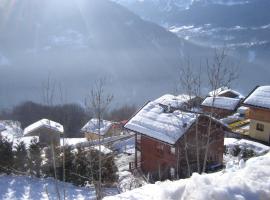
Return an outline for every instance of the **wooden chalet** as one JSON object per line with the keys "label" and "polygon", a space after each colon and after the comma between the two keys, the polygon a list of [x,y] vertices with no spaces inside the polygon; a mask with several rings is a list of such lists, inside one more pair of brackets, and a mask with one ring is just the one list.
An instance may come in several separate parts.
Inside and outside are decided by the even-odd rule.
{"label": "wooden chalet", "polygon": [[[202,168],[205,153],[205,147],[208,138],[207,136],[209,124],[211,118],[211,124],[209,142],[209,148],[207,158],[207,170],[218,166],[222,166],[223,161],[224,143],[224,131],[228,129],[228,128],[217,120],[206,115],[178,110],[170,110],[166,109],[158,103],[154,102],[149,102],[129,120],[125,126],[127,129],[135,133],[135,141],[136,146],[134,167],[141,169],[146,176],[149,176],[152,181],[168,179],[184,178],[189,176],[193,172],[198,172],[197,161],[197,154],[196,141],[198,142],[199,162],[199,172]],[[195,139],[197,134],[198,140]]]}
{"label": "wooden chalet", "polygon": [[244,106],[249,107],[248,117],[250,120],[249,136],[252,138],[265,142],[270,144],[270,86],[257,86],[245,99],[243,103]]}
{"label": "wooden chalet", "polygon": [[64,130],[63,126],[60,124],[56,122],[46,119],[42,119],[30,125],[24,129],[24,131],[23,135],[26,136],[38,136],[39,138],[39,142],[44,146],[51,146],[49,145],[59,146],[60,144],[60,135],[63,134]]}
{"label": "wooden chalet", "polygon": [[100,136],[101,140],[102,139],[106,137],[112,136],[114,134],[113,129],[113,122],[105,120],[100,120],[100,127],[99,124],[99,120],[95,118],[93,118],[86,123],[81,130],[82,134],[83,132],[87,140],[95,140],[99,139],[99,134]]}
{"label": "wooden chalet", "polygon": [[241,100],[237,98],[233,98],[218,96],[214,97],[208,97],[202,102],[201,107],[204,113],[213,113],[213,116],[220,119],[228,116],[236,112],[241,102]]}
{"label": "wooden chalet", "polygon": [[208,96],[210,97],[217,96],[222,97],[226,97],[240,99],[244,99],[244,96],[242,94],[235,90],[231,89],[228,87],[221,87],[213,91],[209,92]]}

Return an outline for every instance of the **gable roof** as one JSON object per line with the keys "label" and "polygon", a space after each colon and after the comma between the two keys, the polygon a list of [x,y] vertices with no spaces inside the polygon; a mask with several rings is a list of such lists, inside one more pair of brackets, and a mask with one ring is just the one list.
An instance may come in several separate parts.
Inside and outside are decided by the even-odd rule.
{"label": "gable roof", "polygon": [[183,94],[177,96],[169,94],[166,94],[160,97],[153,101],[156,103],[158,103],[164,105],[169,106],[169,105],[175,108],[180,108],[184,103],[188,103],[193,97],[194,99],[193,95],[191,98],[189,95]]}
{"label": "gable roof", "polygon": [[228,87],[221,87],[213,91],[209,92],[208,96],[211,97],[215,96],[213,95],[217,96],[221,96],[225,94],[226,93],[231,93],[235,95],[237,97],[235,98],[243,99],[244,97],[243,95],[235,90],[231,89]]}
{"label": "gable roof", "polygon": [[247,106],[251,107],[249,106],[259,107],[267,109],[270,109],[270,86],[257,86],[246,98],[243,103],[246,107]]}
{"label": "gable roof", "polygon": [[51,120],[46,119],[42,119],[30,125],[24,129],[24,136],[35,135],[38,130],[38,129],[43,128],[51,129],[52,130],[59,133],[63,133],[64,132],[64,128],[63,127],[60,123],[55,122]]}
{"label": "gable roof", "polygon": [[[232,111],[236,109],[240,102],[240,99],[231,98],[227,97],[220,97],[219,96],[215,97],[215,100],[214,97],[208,97],[203,101],[201,105],[203,106],[210,107],[218,108],[228,110],[232,110]],[[213,105],[213,100],[214,100],[214,104]]]}
{"label": "gable roof", "polygon": [[172,113],[165,113],[163,107],[158,104],[159,103],[154,102],[150,102],[144,106],[133,118],[131,118],[125,126],[125,128],[141,133],[148,136],[165,142],[170,144],[174,144],[189,128],[193,124],[196,119],[196,114],[177,110]]}
{"label": "gable roof", "polygon": [[[86,132],[91,133],[99,134],[99,120],[95,118],[93,118],[85,124],[81,130],[82,132]],[[113,124],[113,122],[105,120],[101,120],[100,123],[100,135],[105,135],[109,130]]]}

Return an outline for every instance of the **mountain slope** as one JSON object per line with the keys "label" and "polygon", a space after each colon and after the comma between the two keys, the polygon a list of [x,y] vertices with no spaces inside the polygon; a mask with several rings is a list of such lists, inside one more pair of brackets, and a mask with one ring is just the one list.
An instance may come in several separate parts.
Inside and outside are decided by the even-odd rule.
{"label": "mountain slope", "polygon": [[[42,101],[42,85],[49,75],[58,83],[62,83],[70,101],[82,101],[89,90],[94,79],[103,76],[109,77],[111,92],[115,94],[118,102],[142,102],[149,98],[149,93],[155,96],[171,88],[171,80],[179,64],[180,57],[189,52],[200,53],[196,46],[179,39],[175,35],[153,23],[144,21],[125,8],[112,2],[104,0],[80,0],[76,1],[68,0],[48,0],[40,2],[31,0],[12,3],[0,4],[0,64],[2,75],[0,87],[0,93],[7,105],[13,104],[26,99],[32,99]],[[153,85],[146,89],[145,84]]]}
{"label": "mountain slope", "polygon": [[166,1],[160,0],[151,0],[147,1],[133,0],[128,1],[122,0],[113,0],[123,5],[143,18],[149,20],[158,24],[177,35],[178,37],[186,40],[198,45],[206,47],[221,47],[226,46],[230,51],[231,56],[238,59],[241,70],[240,78],[241,88],[247,93],[254,85],[263,84],[270,84],[269,79],[266,74],[270,73],[269,65],[270,59],[270,41],[269,37],[270,31],[270,12],[268,11],[270,6],[270,1],[266,0],[251,0],[247,1],[243,0],[185,0],[187,1],[175,0]]}

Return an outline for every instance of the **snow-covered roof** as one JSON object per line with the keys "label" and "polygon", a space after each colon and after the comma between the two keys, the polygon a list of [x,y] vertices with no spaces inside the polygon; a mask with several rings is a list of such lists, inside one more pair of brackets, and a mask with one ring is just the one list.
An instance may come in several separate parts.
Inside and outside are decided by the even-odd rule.
{"label": "snow-covered roof", "polygon": [[265,108],[270,109],[270,86],[259,86],[245,99],[244,103],[245,105],[256,106]]}
{"label": "snow-covered roof", "polygon": [[176,96],[170,94],[166,94],[162,96],[155,100],[153,101],[155,102],[163,105],[167,105],[167,106],[169,105],[173,107],[178,108],[182,106],[184,102],[185,103],[187,102],[191,99],[195,97],[194,96],[190,97],[189,95],[183,94]]}
{"label": "snow-covered roof", "polygon": [[1,123],[0,124],[0,132],[4,131],[5,130],[6,130],[5,126]]}
{"label": "snow-covered roof", "polygon": [[[85,124],[81,130],[82,132],[86,132],[91,133],[99,134],[99,120],[95,118],[92,119]],[[104,135],[108,132],[110,128],[113,124],[113,122],[105,120],[101,120],[100,123],[100,135]]]}
{"label": "snow-covered roof", "polygon": [[30,125],[24,129],[24,136],[31,135],[37,130],[41,128],[45,128],[44,127],[55,131],[61,133],[65,132],[64,131],[64,129],[62,125],[56,122],[46,119],[42,119]]}
{"label": "snow-covered roof", "polygon": [[244,106],[240,106],[237,110],[237,113],[242,114],[246,114],[249,109],[249,108]]}
{"label": "snow-covered roof", "polygon": [[236,99],[237,98],[243,99],[244,97],[242,94],[234,90],[229,88],[230,87],[221,87],[215,90],[210,92],[209,93],[208,95],[211,97],[215,95],[216,96],[221,96],[226,93],[229,92],[235,95],[236,97],[237,95]]}
{"label": "snow-covered roof", "polygon": [[[208,97],[202,102],[202,106],[212,107],[217,108],[229,110],[235,110],[238,105],[240,101],[240,99],[231,98],[227,97],[215,97],[215,100],[214,97]],[[214,103],[213,105],[213,101],[214,99]]]}
{"label": "snow-covered roof", "polygon": [[190,113],[176,110],[172,113],[166,113],[162,107],[158,103],[154,102],[149,102],[131,119],[129,121],[124,127],[148,136],[168,143],[173,144],[186,132],[196,119],[196,115],[194,113]]}

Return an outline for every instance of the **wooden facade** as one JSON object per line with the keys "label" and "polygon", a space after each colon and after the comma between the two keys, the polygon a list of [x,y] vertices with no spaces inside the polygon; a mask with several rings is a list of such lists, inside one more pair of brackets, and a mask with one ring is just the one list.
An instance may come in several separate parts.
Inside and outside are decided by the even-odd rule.
{"label": "wooden facade", "polygon": [[[86,139],[89,141],[94,140],[98,140],[99,139],[99,135],[95,133],[87,132],[84,133]],[[101,135],[100,138],[101,139],[102,139],[107,136],[105,135],[106,136]]]}
{"label": "wooden facade", "polygon": [[47,127],[43,127],[39,128],[36,132],[38,133],[39,139],[40,144],[44,146],[51,146],[49,145],[59,146],[60,144],[60,136],[61,132],[60,134],[59,132],[52,129],[46,128]]}
{"label": "wooden facade", "polygon": [[270,111],[269,109],[265,109],[257,107],[258,108],[254,107],[250,107],[250,108],[247,115],[248,115],[248,118],[260,121],[269,122],[270,124]]}
{"label": "wooden facade", "polygon": [[[152,181],[169,179],[184,178],[189,176],[193,172],[197,172],[198,170],[197,164],[196,131],[196,123],[194,123],[175,144],[172,145],[136,132],[136,138],[135,165],[142,170],[144,174],[149,176]],[[217,121],[211,120],[212,125],[210,130],[209,145],[207,160],[207,168],[209,169],[213,166],[222,166],[223,162],[224,142],[224,133],[225,127]],[[200,116],[197,124],[198,146],[200,171],[201,171],[205,154],[205,146],[207,142],[208,126],[211,118],[204,116]],[[187,148],[185,151],[185,145]]]}
{"label": "wooden facade", "polygon": [[270,86],[265,85],[267,86],[256,86],[243,101],[243,105],[249,108],[249,110],[247,114],[247,116],[250,120],[249,135],[250,137],[260,141],[266,143],[270,144],[270,103],[269,105],[270,99]]}
{"label": "wooden facade", "polygon": [[203,111],[203,112],[208,113],[214,112],[213,113],[213,117],[217,118],[218,119],[224,118],[235,113],[235,110],[230,110],[219,108],[212,108],[208,106],[205,106],[201,105],[201,107]]}
{"label": "wooden facade", "polygon": [[217,95],[217,96],[224,97],[235,98],[239,98],[239,94],[237,94],[229,90],[227,91],[222,93]]}
{"label": "wooden facade", "polygon": [[[123,130],[124,124],[120,122],[116,122],[118,123],[113,123],[112,125],[105,134],[101,135],[101,139],[103,139],[107,137],[110,137],[120,135]],[[85,138],[90,141],[91,140],[97,140],[99,139],[99,135],[97,133],[89,132],[84,132]]]}

